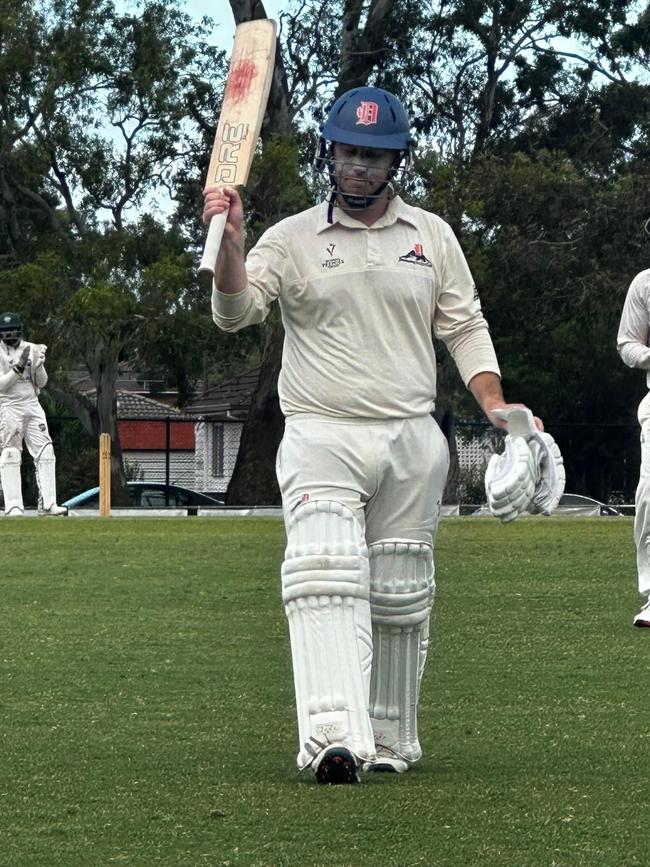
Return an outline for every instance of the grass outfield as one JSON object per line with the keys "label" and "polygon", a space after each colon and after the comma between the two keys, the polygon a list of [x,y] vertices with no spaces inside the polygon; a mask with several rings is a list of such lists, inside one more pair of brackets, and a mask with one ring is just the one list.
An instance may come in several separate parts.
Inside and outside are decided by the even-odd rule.
{"label": "grass outfield", "polygon": [[438,597],[434,610],[431,655],[423,686],[420,725],[425,759],[405,776],[376,776],[355,787],[319,787],[295,770],[295,729],[289,653],[278,576],[284,541],[282,522],[270,519],[163,518],[2,521],[0,660],[0,866],[101,867],[108,865],[234,865],[280,867],[443,865],[447,867],[626,867],[649,864],[648,785],[650,631],[630,627],[637,605],[631,518],[530,519],[503,527],[491,519],[447,519],[442,523],[437,552]]}

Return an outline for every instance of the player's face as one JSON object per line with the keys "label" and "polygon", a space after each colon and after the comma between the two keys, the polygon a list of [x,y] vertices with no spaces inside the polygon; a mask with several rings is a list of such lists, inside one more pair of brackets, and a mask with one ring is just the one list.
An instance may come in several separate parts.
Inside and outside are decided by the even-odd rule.
{"label": "player's face", "polygon": [[365,148],[336,142],[334,146],[334,174],[341,192],[360,197],[371,195],[378,187],[389,179],[389,173],[395,157],[395,151],[376,148]]}
{"label": "player's face", "polygon": [[14,347],[18,346],[21,340],[21,331],[14,329],[8,330],[0,331],[0,338],[7,346]]}

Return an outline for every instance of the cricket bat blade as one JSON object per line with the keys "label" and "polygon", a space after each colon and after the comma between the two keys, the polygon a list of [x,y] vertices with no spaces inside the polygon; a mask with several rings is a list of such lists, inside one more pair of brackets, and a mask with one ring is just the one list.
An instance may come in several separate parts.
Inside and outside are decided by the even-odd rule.
{"label": "cricket bat blade", "polygon": [[[223,102],[211,155],[205,187],[224,186],[242,186],[246,184],[265,112],[274,71],[276,39],[276,25],[273,19],[258,19],[239,24],[236,29]],[[226,211],[212,218],[198,272],[213,275],[227,218]]]}

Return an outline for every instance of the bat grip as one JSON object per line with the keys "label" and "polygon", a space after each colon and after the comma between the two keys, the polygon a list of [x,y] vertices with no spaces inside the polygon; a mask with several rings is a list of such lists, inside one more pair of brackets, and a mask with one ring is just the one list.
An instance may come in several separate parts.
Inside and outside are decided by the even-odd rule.
{"label": "bat grip", "polygon": [[211,219],[201,261],[199,268],[199,272],[208,272],[213,275],[228,215],[228,208],[221,213],[216,215]]}

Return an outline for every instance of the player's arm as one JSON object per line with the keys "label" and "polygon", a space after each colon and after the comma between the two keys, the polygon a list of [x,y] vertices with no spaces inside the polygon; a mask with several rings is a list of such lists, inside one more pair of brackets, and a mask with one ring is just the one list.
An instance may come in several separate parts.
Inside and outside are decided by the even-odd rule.
{"label": "player's arm", "polygon": [[25,370],[29,356],[30,351],[28,346],[23,349],[19,358],[10,369],[0,376],[0,393],[7,393],[11,388],[22,376]]}
{"label": "player's arm", "polygon": [[629,367],[650,370],[650,349],[647,344],[650,331],[650,320],[646,297],[647,293],[646,287],[650,278],[650,273],[644,272],[633,279],[628,291],[621,317],[617,339],[617,349],[624,363]]}
{"label": "player's arm", "polygon": [[246,288],[247,280],[245,265],[245,243],[243,223],[243,207],[240,197],[235,188],[210,187],[204,191],[203,222],[209,224],[212,218],[227,210],[227,219],[223,236],[214,268],[215,284],[219,292],[230,294],[241,292]]}
{"label": "player's arm", "polygon": [[223,330],[232,332],[252,324],[259,324],[267,317],[272,301],[277,297],[284,282],[287,265],[287,251],[279,233],[273,229],[268,231],[245,257],[245,239],[242,202],[235,188],[210,188],[204,192],[205,201],[203,215],[204,220],[208,221],[228,208],[228,214],[219,254],[216,259],[212,293],[212,310],[214,322]]}
{"label": "player's arm", "polygon": [[48,376],[44,364],[47,348],[47,346],[43,344],[39,344],[34,346],[34,357],[32,365],[32,378],[35,386],[39,389],[44,388],[48,380]]}
{"label": "player's arm", "polygon": [[[505,414],[509,409],[522,408],[523,404],[518,403],[514,404],[506,402],[503,394],[500,377],[492,372],[486,371],[477,373],[470,381],[468,387],[477,402],[490,422],[496,427],[507,430],[507,423],[505,419]],[[535,425],[541,432],[544,428],[541,419],[535,417]]]}

